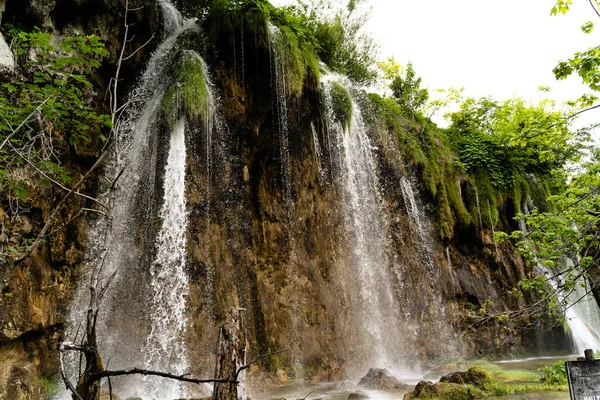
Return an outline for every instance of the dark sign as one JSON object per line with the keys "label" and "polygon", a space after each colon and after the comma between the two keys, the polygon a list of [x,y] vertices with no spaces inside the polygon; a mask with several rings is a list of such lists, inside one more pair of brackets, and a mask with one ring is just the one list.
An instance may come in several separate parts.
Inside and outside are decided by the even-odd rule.
{"label": "dark sign", "polygon": [[572,361],[566,362],[567,375],[568,377],[571,400],[600,400],[600,360],[593,361]]}

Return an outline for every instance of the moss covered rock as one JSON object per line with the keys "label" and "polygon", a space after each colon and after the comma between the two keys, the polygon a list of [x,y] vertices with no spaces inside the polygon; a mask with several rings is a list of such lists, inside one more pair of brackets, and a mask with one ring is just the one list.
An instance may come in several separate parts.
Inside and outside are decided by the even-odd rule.
{"label": "moss covered rock", "polygon": [[187,50],[182,50],[176,56],[172,69],[172,82],[164,96],[161,106],[168,122],[173,126],[177,120],[184,116],[191,120],[198,118],[206,121],[212,114],[213,105],[209,94],[206,64],[196,52]]}
{"label": "moss covered rock", "polygon": [[331,100],[331,105],[333,114],[336,121],[344,125],[344,127],[348,128],[351,122],[353,111],[353,105],[352,98],[346,88],[337,82],[332,82],[329,92]]}

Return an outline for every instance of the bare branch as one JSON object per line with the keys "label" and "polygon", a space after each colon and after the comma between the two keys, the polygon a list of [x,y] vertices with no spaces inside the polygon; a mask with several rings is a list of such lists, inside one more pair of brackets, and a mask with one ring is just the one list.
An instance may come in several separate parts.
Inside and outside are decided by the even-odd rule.
{"label": "bare branch", "polygon": [[589,2],[589,3],[598,17],[600,17],[600,13],[596,7],[593,1],[592,0],[588,0]]}
{"label": "bare branch", "polygon": [[61,375],[67,389],[73,393],[79,400],[83,400],[83,399],[76,390],[75,388],[66,375],[64,367],[64,351],[66,350],[65,346],[65,342],[61,343],[59,349],[60,369]]}
{"label": "bare branch", "polygon": [[142,49],[146,46],[153,40],[154,36],[154,34],[152,34],[150,38],[142,45],[129,55],[123,58],[121,61],[125,61],[131,58]]}
{"label": "bare branch", "polygon": [[48,101],[53,97],[51,96],[47,97],[42,103],[23,120],[17,128],[12,131],[10,135],[8,135],[6,139],[0,145],[0,151],[4,146],[5,144],[9,142],[12,137],[25,125],[34,114],[38,112],[41,107]]}
{"label": "bare branch", "polygon": [[40,243],[43,238],[45,237],[46,233],[54,221],[58,213],[78,187],[82,185],[96,168],[102,164],[108,152],[104,152],[89,170],[59,202],[48,218],[44,226],[36,238],[34,242],[24,255],[13,262],[13,267],[20,263],[30,256]]}
{"label": "bare branch", "polygon": [[92,382],[105,378],[117,376],[132,375],[142,375],[146,376],[148,375],[161,377],[195,384],[214,383],[225,383],[238,384],[238,381],[226,379],[203,379],[189,378],[185,375],[177,375],[163,372],[137,368],[113,371],[108,370],[102,371],[89,375],[89,381]]}
{"label": "bare branch", "polygon": [[236,371],[234,378],[237,380],[237,378],[240,372],[247,369],[258,361],[264,358],[265,358],[279,354],[290,351],[292,349],[285,349],[279,351],[273,352],[258,356],[247,364],[238,368]]}
{"label": "bare branch", "polygon": [[[72,191],[49,176],[37,166],[25,155],[9,143],[9,145],[13,150],[17,154],[40,174],[54,184],[63,190],[68,192]],[[73,190],[73,194],[89,200],[93,201],[102,206],[105,207],[103,203],[96,199],[90,196],[74,191]]]}

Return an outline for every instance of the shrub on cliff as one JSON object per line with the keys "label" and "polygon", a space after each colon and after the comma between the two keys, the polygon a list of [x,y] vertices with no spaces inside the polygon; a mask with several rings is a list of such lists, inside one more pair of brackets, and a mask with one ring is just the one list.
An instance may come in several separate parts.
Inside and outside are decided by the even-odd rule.
{"label": "shrub on cliff", "polygon": [[[11,40],[17,67],[14,72],[4,73],[0,87],[0,189],[10,198],[26,201],[30,189],[34,186],[46,187],[55,184],[68,184],[72,178],[62,167],[64,147],[81,145],[88,141],[91,132],[99,134],[102,129],[110,126],[110,117],[98,113],[92,105],[96,93],[92,80],[93,73],[100,65],[100,60],[108,54],[99,38],[93,35],[88,36],[78,35],[67,37],[55,44],[51,35],[36,29],[30,33],[8,27],[6,34]],[[30,169],[35,179],[23,172],[25,166]]]}

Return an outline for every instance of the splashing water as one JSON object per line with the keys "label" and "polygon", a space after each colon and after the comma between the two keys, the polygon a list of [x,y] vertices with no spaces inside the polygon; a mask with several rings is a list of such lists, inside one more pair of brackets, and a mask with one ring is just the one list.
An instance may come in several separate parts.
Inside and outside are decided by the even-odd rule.
{"label": "splashing water", "polygon": [[[152,294],[151,330],[144,349],[145,367],[149,369],[156,369],[166,365],[171,367],[171,373],[184,374],[188,367],[183,337],[186,329],[187,319],[185,312],[188,281],[185,271],[186,257],[186,241],[187,219],[185,193],[186,148],[185,143],[185,120],[181,119],[176,124],[171,135],[169,153],[165,169],[164,188],[164,201],[160,213],[162,224],[156,243],[157,251],[156,258],[150,267]],[[145,397],[156,399],[172,398],[185,396],[180,383],[172,380],[160,381],[153,378],[145,378]]]}
{"label": "splashing water", "polygon": [[[109,250],[103,279],[117,270],[117,274],[101,307],[98,319],[98,332],[100,351],[111,369],[142,367],[174,373],[185,373],[188,367],[184,338],[186,322],[185,305],[188,281],[185,271],[186,245],[185,171],[186,159],[185,120],[177,121],[172,132],[159,129],[158,118],[162,102],[171,80],[167,79],[177,48],[177,40],[184,33],[198,28],[194,20],[185,20],[168,0],[157,0],[161,12],[162,42],[153,53],[136,86],[128,96],[127,107],[120,125],[120,146],[127,165],[119,181],[114,213],[113,237],[117,238]],[[146,399],[176,398],[185,395],[182,385],[158,378],[143,379],[136,376],[113,379],[113,388],[121,397],[140,396]],[[82,277],[83,284],[73,302],[69,331],[75,332],[81,320],[81,305],[86,303],[86,277]],[[104,224],[98,223],[96,229],[95,243]],[[213,127],[205,126],[206,135],[210,136]],[[212,106],[212,95],[208,81],[209,102]],[[106,170],[109,177],[113,174],[110,163]],[[169,143],[168,155],[161,151]],[[97,251],[92,250],[88,258],[92,259]],[[210,149],[210,137],[204,141]],[[164,180],[159,171],[164,168]],[[149,314],[140,310],[150,308]],[[158,193],[165,193],[159,200]],[[70,398],[63,394],[59,398]]]}
{"label": "splashing water", "polygon": [[428,238],[428,228],[425,223],[426,219],[424,215],[422,215],[422,207],[419,207],[417,198],[412,181],[405,176],[401,176],[400,182],[403,198],[406,205],[406,209],[411,221],[419,236],[426,264],[430,272],[434,271],[433,250],[431,247],[431,239]]}
{"label": "splashing water", "polygon": [[390,367],[403,351],[396,346],[399,342],[395,336],[398,331],[398,308],[393,293],[388,246],[378,180],[370,142],[359,105],[356,101],[352,101],[353,112],[350,124],[346,126],[335,119],[332,109],[331,86],[336,81],[347,85],[345,78],[335,75],[322,76],[324,86],[327,115],[326,128],[326,138],[332,158],[333,170],[340,173],[335,179],[343,188],[343,200],[346,236],[351,253],[349,263],[355,272],[351,274],[357,282],[358,292],[354,297],[353,306],[360,319],[364,336],[363,369],[365,365]]}

